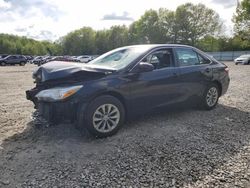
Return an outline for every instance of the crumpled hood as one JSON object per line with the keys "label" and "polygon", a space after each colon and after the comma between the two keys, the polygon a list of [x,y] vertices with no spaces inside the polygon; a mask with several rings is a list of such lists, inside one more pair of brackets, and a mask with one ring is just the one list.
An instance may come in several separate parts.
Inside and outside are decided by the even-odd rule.
{"label": "crumpled hood", "polygon": [[90,64],[84,64],[68,62],[58,61],[54,61],[45,64],[37,68],[33,73],[33,78],[42,82],[49,80],[53,80],[67,77],[72,75],[73,74],[80,72],[84,74],[84,71],[86,74],[86,72],[90,73],[99,74],[97,73],[104,75],[111,73],[115,71],[115,69],[110,69],[105,67],[92,65]]}

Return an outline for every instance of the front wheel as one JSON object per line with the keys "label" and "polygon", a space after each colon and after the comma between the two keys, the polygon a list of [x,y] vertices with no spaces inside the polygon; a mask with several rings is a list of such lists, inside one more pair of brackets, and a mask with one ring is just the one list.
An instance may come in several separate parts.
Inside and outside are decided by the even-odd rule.
{"label": "front wheel", "polygon": [[116,98],[108,95],[104,95],[106,96],[100,96],[95,99],[87,106],[86,110],[82,109],[80,109],[78,116],[79,120],[78,121],[78,127],[86,127],[89,132],[93,135],[97,137],[106,137],[114,135],[119,129],[123,124],[125,116],[125,112],[123,104]]}
{"label": "front wheel", "polygon": [[5,66],[7,64],[5,62],[1,62],[1,64],[0,62],[1,66]]}
{"label": "front wheel", "polygon": [[219,96],[219,89],[217,85],[218,84],[210,84],[205,91],[202,97],[201,102],[203,108],[207,110],[211,110],[211,109],[215,108],[218,102]]}

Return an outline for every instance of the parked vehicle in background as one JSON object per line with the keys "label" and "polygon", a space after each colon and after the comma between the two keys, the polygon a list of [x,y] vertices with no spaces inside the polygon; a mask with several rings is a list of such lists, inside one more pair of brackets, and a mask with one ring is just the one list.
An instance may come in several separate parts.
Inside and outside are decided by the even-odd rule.
{"label": "parked vehicle in background", "polygon": [[27,55],[25,56],[28,62],[30,63],[34,58],[34,57],[30,55]]}
{"label": "parked vehicle in background", "polygon": [[245,54],[247,55],[242,55],[234,60],[234,61],[237,66],[239,64],[248,65],[246,64],[250,65],[250,54]]}
{"label": "parked vehicle in background", "polygon": [[73,56],[63,56],[63,57],[62,61],[75,62],[79,62],[79,60],[74,58]]}
{"label": "parked vehicle in background", "polygon": [[207,55],[203,52],[190,46],[182,45],[139,45],[123,47],[113,50],[99,57],[87,64],[72,63],[66,62],[53,62],[40,66],[33,74],[36,83],[36,87],[26,92],[27,99],[32,100],[42,116],[49,121],[54,122],[58,122],[68,119],[76,123],[77,126],[81,128],[85,127],[92,134],[99,137],[104,137],[114,135],[122,125],[125,119],[140,113],[144,113],[151,109],[175,103],[183,102],[189,100],[196,103],[198,102],[202,108],[209,110],[213,109],[217,104],[219,97],[226,93],[230,81],[228,71],[228,67]]}
{"label": "parked vehicle in background", "polygon": [[85,56],[78,56],[77,58],[80,62],[85,63],[87,63],[93,60],[93,57],[92,56],[88,56],[84,55]]}
{"label": "parked vehicle in background", "polygon": [[21,55],[9,55],[5,57],[0,59],[0,64],[1,66],[10,65],[14,65],[19,64],[17,65],[24,66],[27,62],[27,60],[25,56]]}
{"label": "parked vehicle in background", "polygon": [[74,58],[72,57],[74,56],[56,56],[52,57],[51,55],[51,57],[47,59],[46,63],[49,62],[54,61],[58,61],[73,62],[78,62],[80,61]]}
{"label": "parked vehicle in background", "polygon": [[40,64],[43,58],[42,56],[36,56],[31,62],[31,63],[38,65]]}
{"label": "parked vehicle in background", "polygon": [[52,59],[52,56],[43,56],[43,57],[38,65],[39,65],[39,66],[48,62],[49,62],[50,59]]}
{"label": "parked vehicle in background", "polygon": [[57,61],[57,58],[59,57],[55,56],[49,56],[51,57],[47,58],[45,63],[47,63],[53,61]]}
{"label": "parked vehicle in background", "polygon": [[0,57],[0,59],[3,58],[7,57],[9,55],[7,54],[1,54]]}

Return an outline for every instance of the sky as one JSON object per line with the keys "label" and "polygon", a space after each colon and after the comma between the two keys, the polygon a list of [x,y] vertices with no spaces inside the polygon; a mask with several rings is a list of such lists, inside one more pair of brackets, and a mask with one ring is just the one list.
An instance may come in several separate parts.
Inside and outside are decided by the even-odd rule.
{"label": "sky", "polygon": [[38,40],[49,40],[53,41],[66,34],[74,30],[85,26],[89,26],[96,30],[111,28],[112,25],[129,25],[134,21],[139,19],[143,15],[146,10],[153,9],[157,10],[160,8],[166,8],[170,10],[175,10],[177,6],[189,2],[195,4],[202,3],[214,10],[219,14],[226,27],[225,33],[229,34],[232,33],[233,25],[231,20],[237,4],[237,0],[159,0],[0,0],[0,33],[16,34],[14,35],[24,36]]}

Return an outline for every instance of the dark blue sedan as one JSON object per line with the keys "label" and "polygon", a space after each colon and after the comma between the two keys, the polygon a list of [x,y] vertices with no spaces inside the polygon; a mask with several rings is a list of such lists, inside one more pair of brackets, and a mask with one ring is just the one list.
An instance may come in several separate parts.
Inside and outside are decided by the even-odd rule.
{"label": "dark blue sedan", "polygon": [[143,113],[154,108],[185,101],[195,98],[204,109],[211,110],[216,106],[219,98],[227,91],[229,84],[229,80],[228,67],[212,58],[203,52],[193,47],[184,45],[171,45],[143,45],[129,46],[116,49],[100,56],[88,64],[81,64],[66,62],[51,62],[44,65],[35,70],[33,74],[36,83],[36,87],[26,92],[27,98],[33,101],[40,114],[48,120],[55,123],[68,119],[75,123],[79,127],[85,127],[92,134],[99,137],[105,137],[115,134],[122,125],[125,119],[130,117],[136,114]]}

